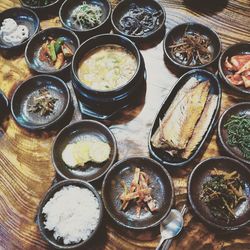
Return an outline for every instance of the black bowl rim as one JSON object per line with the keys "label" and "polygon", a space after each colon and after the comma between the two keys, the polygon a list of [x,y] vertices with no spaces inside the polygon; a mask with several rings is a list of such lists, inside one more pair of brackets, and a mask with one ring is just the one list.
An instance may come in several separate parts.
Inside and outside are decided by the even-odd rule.
{"label": "black bowl rim", "polygon": [[222,91],[221,86],[218,79],[217,78],[214,74],[204,69],[194,69],[189,71],[184,74],[178,79],[177,80],[169,92],[167,96],[163,101],[153,121],[149,135],[148,140],[148,145],[150,153],[154,158],[161,162],[164,166],[174,168],[180,168],[185,166],[189,163],[195,159],[195,158],[199,153],[206,140],[210,133],[212,133],[213,127],[210,128],[209,131],[206,137],[202,139],[195,151],[189,158],[181,162],[177,163],[170,162],[168,161],[164,161],[153,152],[151,144],[152,133],[152,129],[155,122],[162,107],[165,103],[169,97],[176,86],[176,84],[188,75],[190,75],[194,73],[202,73],[210,75],[216,82],[217,83],[218,91],[219,91],[217,104],[215,112],[216,112],[214,117],[211,121],[210,125],[208,126],[210,127],[211,123],[215,124],[218,113],[219,115],[220,105],[221,107]]}
{"label": "black bowl rim", "polygon": [[229,112],[240,106],[246,106],[248,105],[250,111],[250,102],[242,102],[237,104],[236,104],[232,106],[226,110],[224,111],[219,120],[218,125],[218,136],[221,143],[221,144],[226,151],[226,152],[230,154],[231,157],[236,159],[240,161],[245,163],[246,164],[250,165],[250,160],[247,160],[233,153],[231,149],[227,144],[224,139],[222,135],[222,121],[227,114]]}
{"label": "black bowl rim", "polygon": [[[249,46],[250,48],[250,42],[239,42],[241,43],[236,43],[228,47],[220,56],[218,64],[219,74],[227,85],[228,86],[233,90],[242,94],[249,95],[250,95],[250,90],[244,89],[242,89],[230,83],[226,77],[224,73],[222,63],[222,59],[225,55],[229,51],[234,48],[237,47],[245,46]],[[249,49],[249,53],[250,55],[250,51]]]}
{"label": "black bowl rim", "polygon": [[[142,62],[141,55],[139,50],[135,44],[128,38],[124,36],[117,34],[112,34],[109,33],[105,34],[100,34],[92,37],[88,39],[79,46],[74,55],[72,60],[72,64],[71,71],[73,75],[74,78],[79,82],[80,82],[82,87],[89,91],[93,93],[109,93],[109,94],[118,92],[130,83],[138,73],[140,70]],[[91,88],[80,80],[78,76],[75,67],[74,69],[74,64],[75,58],[79,52],[82,47],[83,47],[92,40],[99,39],[103,38],[101,37],[116,37],[124,40],[134,47],[135,51],[136,51],[137,67],[136,71],[130,80],[129,80],[124,84],[120,86],[119,87],[109,91],[101,90],[96,90]],[[97,47],[97,46],[92,47],[92,49],[98,48]],[[109,44],[116,44],[115,42]],[[105,45],[106,45],[106,43],[102,44]],[[126,48],[122,46],[122,47],[126,49]],[[90,48],[89,52],[91,50]]]}
{"label": "black bowl rim", "polygon": [[[140,36],[128,35],[119,29],[116,25],[113,18],[114,14],[117,10],[119,6],[120,5],[127,1],[128,0],[122,0],[117,4],[113,10],[112,14],[111,15],[111,21],[112,25],[116,32],[131,39],[146,39],[152,36],[159,31],[165,26],[166,18],[166,12],[164,6],[159,2],[155,0],[151,0],[151,2],[153,2],[157,4],[161,9],[163,12],[163,20],[162,22],[156,30],[152,32],[150,32],[146,35]],[[135,2],[136,4],[136,1]]]}
{"label": "black bowl rim", "polygon": [[[15,90],[11,98],[10,104],[11,112],[12,115],[14,119],[17,123],[20,126],[24,128],[32,131],[36,131],[45,130],[54,125],[63,117],[68,110],[69,107],[71,102],[71,96],[70,91],[67,85],[62,79],[52,75],[48,75],[44,74],[43,75],[39,75],[33,76],[27,79],[20,84]],[[21,88],[22,90],[23,85],[32,84],[29,82],[37,78],[49,78],[58,82],[60,82],[66,91],[65,93],[66,95],[67,101],[66,106],[63,112],[54,120],[53,120],[47,124],[43,125],[35,126],[35,127],[24,124],[19,123],[13,107],[14,100],[17,93]]]}
{"label": "black bowl rim", "polygon": [[0,13],[0,15],[5,14],[3,13],[10,12],[12,10],[24,10],[28,12],[34,16],[38,25],[35,28],[35,30],[33,34],[26,39],[21,43],[17,45],[11,46],[4,46],[0,44],[0,49],[6,49],[6,50],[19,48],[20,47],[24,45],[30,41],[37,33],[39,31],[40,25],[40,20],[37,15],[34,11],[28,8],[24,7],[16,7],[8,9],[7,9]]}
{"label": "black bowl rim", "polygon": [[192,198],[191,191],[190,193],[192,179],[194,174],[199,168],[203,167],[203,164],[209,161],[213,161],[226,160],[224,159],[231,161],[236,164],[241,166],[243,168],[250,174],[250,170],[241,162],[235,159],[229,157],[223,156],[220,156],[216,157],[212,157],[204,160],[196,165],[196,166],[192,171],[190,175],[189,175],[187,188],[188,198],[190,204],[193,210],[198,217],[204,222],[208,225],[213,227],[214,228],[224,231],[234,231],[239,229],[247,225],[250,221],[250,219],[246,220],[246,222],[236,226],[222,226],[213,222],[209,220],[200,213],[196,207],[194,202]]}
{"label": "black bowl rim", "polygon": [[[40,232],[45,240],[50,244],[58,249],[74,249],[78,247],[86,245],[94,236],[100,227],[103,219],[103,214],[104,210],[102,200],[99,194],[95,188],[89,183],[85,181],[76,179],[72,179],[68,180],[64,180],[57,183],[51,187],[50,188],[43,197],[39,205],[37,217],[38,219],[38,225]],[[98,201],[100,212],[99,211],[99,216],[98,223],[94,231],[93,231],[88,239],[84,241],[80,241],[79,243],[72,245],[62,245],[56,244],[48,239],[46,234],[44,234],[43,229],[44,228],[41,224],[40,222],[42,214],[42,208],[43,208],[45,204],[44,205],[45,201],[47,203],[52,196],[51,193],[52,193],[57,189],[59,189],[55,192],[57,192],[63,188],[61,187],[72,185],[74,186],[76,183],[80,186],[84,187],[88,189],[94,194]]]}
{"label": "black bowl rim", "polygon": [[[187,70],[196,69],[201,69],[207,67],[215,62],[219,57],[221,52],[222,46],[221,40],[220,39],[217,33],[212,29],[207,26],[200,23],[194,22],[184,22],[186,23],[182,23],[175,26],[167,32],[163,40],[163,47],[164,55],[176,66]],[[171,54],[168,53],[165,44],[166,46],[166,41],[167,39],[172,33],[174,31],[180,27],[185,26],[191,26],[194,25],[199,26],[203,28],[204,28],[214,35],[216,38],[219,45],[218,53],[217,53],[211,61],[205,64],[194,66],[184,65],[180,63],[179,63],[172,58]]]}
{"label": "black bowl rim", "polygon": [[94,27],[90,29],[84,30],[75,29],[70,27],[65,23],[63,18],[62,17],[62,8],[63,10],[65,3],[72,0],[65,0],[62,4],[59,10],[59,17],[61,22],[64,27],[75,32],[79,34],[87,34],[87,33],[98,29],[102,26],[106,24],[109,19],[111,15],[112,9],[110,2],[107,0],[101,0],[103,1],[98,0],[101,2],[104,2],[108,4],[108,12],[107,16],[99,25]]}
{"label": "black bowl rim", "polygon": [[[108,168],[98,176],[95,178],[89,180],[85,180],[85,182],[91,183],[103,177],[109,170],[112,166],[116,160],[118,150],[117,147],[117,142],[114,135],[110,129],[105,125],[98,121],[93,120],[89,119],[86,119],[82,120],[71,123],[63,128],[57,135],[53,141],[52,145],[51,156],[52,162],[55,169],[58,174],[64,179],[68,180],[72,180],[72,179],[66,176],[61,172],[57,165],[55,161],[54,154],[55,149],[55,145],[58,139],[64,131],[69,129],[74,126],[79,124],[83,124],[90,123],[97,125],[103,128],[108,132],[112,139],[112,141],[114,144],[114,155]],[[77,177],[73,178],[73,179],[77,179]],[[81,179],[79,178],[79,180],[83,180]]]}
{"label": "black bowl rim", "polygon": [[29,48],[30,43],[34,40],[33,39],[42,34],[48,32],[48,30],[62,30],[67,32],[76,39],[77,43],[77,47],[75,49],[75,53],[76,51],[80,45],[80,42],[78,36],[72,31],[68,29],[61,27],[52,27],[42,30],[33,36],[32,39],[29,40],[25,48],[25,60],[29,68],[41,74],[56,74],[61,72],[69,68],[70,67],[73,60],[73,57],[72,59],[66,66],[61,68],[57,70],[49,71],[40,70],[34,67],[32,67],[32,65],[29,60],[27,54],[27,52]]}
{"label": "black bowl rim", "polygon": [[21,3],[21,5],[27,8],[35,10],[37,9],[41,9],[49,7],[52,7],[61,1],[62,0],[54,0],[56,1],[52,3],[44,6],[32,6],[25,3],[24,2],[23,0],[19,0]]}
{"label": "black bowl rim", "polygon": [[[109,215],[115,223],[127,229],[138,230],[140,230],[152,228],[158,226],[168,215],[174,203],[175,192],[174,191],[174,186],[172,178],[167,170],[158,162],[148,157],[138,156],[135,156],[131,157],[125,158],[115,163],[109,170],[105,176],[103,181],[102,186],[101,192],[104,206]],[[128,161],[134,160],[136,159],[149,161],[153,164],[155,164],[159,166],[168,178],[171,188],[171,199],[169,208],[166,211],[162,218],[155,222],[150,225],[139,227],[130,226],[123,223],[115,218],[111,212],[110,212],[106,203],[105,194],[104,196],[104,191],[108,177],[113,170],[113,169],[117,167],[121,164]]]}

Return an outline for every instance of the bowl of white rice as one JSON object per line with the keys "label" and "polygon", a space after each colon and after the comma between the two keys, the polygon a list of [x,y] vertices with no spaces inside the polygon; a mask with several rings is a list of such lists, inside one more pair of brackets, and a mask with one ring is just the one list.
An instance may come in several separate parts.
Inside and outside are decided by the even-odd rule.
{"label": "bowl of white rice", "polygon": [[42,201],[41,201],[38,213],[38,225],[41,233],[45,240],[52,246],[58,249],[73,249],[85,246],[91,241],[100,227],[103,216],[103,205],[100,196],[93,186],[85,181],[72,179],[74,180],[68,180],[62,181],[53,186],[47,193]]}

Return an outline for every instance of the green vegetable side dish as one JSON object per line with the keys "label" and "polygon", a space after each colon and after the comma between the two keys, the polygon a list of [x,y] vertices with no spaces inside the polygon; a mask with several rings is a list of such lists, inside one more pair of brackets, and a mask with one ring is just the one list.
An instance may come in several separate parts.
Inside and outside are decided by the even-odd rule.
{"label": "green vegetable side dish", "polygon": [[23,0],[23,4],[24,3],[27,5],[36,7],[39,6],[46,6],[55,2],[57,1],[55,0]]}
{"label": "green vegetable side dish", "polygon": [[103,15],[103,11],[102,10],[99,6],[91,4],[88,4],[84,1],[81,5],[74,9],[71,15],[72,19],[73,19],[73,23],[78,25],[82,30],[86,29],[90,29],[95,27],[101,24],[101,19]]}
{"label": "green vegetable side dish", "polygon": [[232,115],[224,126],[226,129],[228,134],[228,138],[227,142],[230,146],[234,147],[238,147],[239,149],[242,153],[244,158],[248,160],[250,160],[250,118],[249,118],[245,115]]}
{"label": "green vegetable side dish", "polygon": [[236,219],[236,215],[235,210],[242,202],[246,200],[246,197],[243,191],[244,189],[244,184],[240,177],[239,173],[235,171],[229,173],[215,168],[215,169],[211,171],[211,179],[204,183],[202,187],[202,191],[200,195],[200,200],[204,202],[208,207],[212,215],[217,219],[225,221],[227,224]]}

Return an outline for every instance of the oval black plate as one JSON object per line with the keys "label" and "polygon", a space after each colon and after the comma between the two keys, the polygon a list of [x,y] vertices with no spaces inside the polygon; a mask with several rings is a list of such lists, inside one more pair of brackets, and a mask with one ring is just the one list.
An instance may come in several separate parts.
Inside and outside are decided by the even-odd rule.
{"label": "oval black plate", "polygon": [[228,135],[227,131],[224,127],[224,126],[232,115],[247,115],[248,118],[250,118],[250,102],[246,102],[244,103],[240,103],[233,106],[228,109],[224,112],[220,118],[218,125],[218,136],[220,143],[225,150],[230,156],[250,165],[250,160],[248,160],[244,158],[242,153],[237,147],[233,147],[231,146],[227,143]]}
{"label": "oval black plate", "polygon": [[[153,38],[161,32],[164,31],[165,26],[166,14],[164,8],[158,1],[152,0],[146,0],[142,1],[136,0],[124,0],[120,2],[119,2],[116,7],[115,7],[111,16],[111,20],[114,30],[114,32],[122,35],[127,37],[135,42],[138,42],[147,41]],[[149,10],[154,11],[154,10],[158,11],[162,11],[163,15],[162,14],[159,20],[159,24],[157,28],[141,36],[129,35],[122,31],[121,27],[119,21],[120,23],[121,18],[127,13],[131,4],[135,4],[140,7],[142,8],[146,8]]]}
{"label": "oval black plate", "polygon": [[37,34],[30,40],[25,49],[25,58],[26,62],[28,65],[28,67],[38,73],[53,74],[58,74],[63,71],[65,72],[70,67],[71,63],[73,57],[67,60],[65,64],[59,69],[58,70],[53,67],[50,66],[45,62],[40,61],[38,57],[38,53],[43,43],[45,43],[48,38],[49,37],[53,37],[55,39],[62,37],[64,38],[65,42],[75,52],[78,47],[80,43],[78,37],[72,31],[62,28],[50,28],[43,30]]}
{"label": "oval black plate", "polygon": [[18,45],[13,45],[15,46],[5,43],[0,37],[0,49],[7,50],[5,51],[25,49],[24,48],[27,43],[32,37],[33,35],[37,33],[40,27],[40,22],[38,16],[31,10],[24,8],[12,8],[4,11],[0,13],[0,27],[2,24],[3,20],[7,18],[11,18],[15,20],[18,25],[24,25],[28,28],[29,32],[29,37],[20,44]]}
{"label": "oval black plate", "polygon": [[[115,138],[110,130],[104,125],[99,122],[91,120],[83,120],[69,125],[59,132],[54,142],[52,150],[52,159],[55,169],[60,176],[65,179],[81,179],[85,181],[91,182],[96,180],[102,177],[109,169],[116,159],[117,153],[117,147]],[[73,169],[69,168],[64,162],[62,158],[62,153],[65,148],[68,144],[73,143],[82,139],[90,139],[99,140],[105,142],[109,144],[111,148],[110,156],[108,160],[102,163],[87,162],[83,169],[81,167]]]}
{"label": "oval black plate", "polygon": [[[133,157],[117,162],[108,172],[104,179],[102,187],[102,195],[105,208],[113,220],[118,224],[126,228],[138,230],[147,229],[159,225],[162,220],[167,216],[173,204],[174,198],[174,189],[171,177],[164,167],[155,161],[149,158],[139,157]],[[136,215],[135,208],[130,206],[125,212],[120,210],[121,204],[119,197],[124,191],[121,181],[125,181],[127,187],[129,187],[134,175],[135,167],[138,167],[149,175],[152,191],[152,195],[153,199],[157,200],[159,204],[159,210],[153,214],[149,211],[142,211],[139,219]]]}
{"label": "oval black plate", "polygon": [[110,1],[105,0],[99,1],[101,0],[90,0],[84,1],[88,4],[90,4],[98,6],[102,9],[103,14],[101,18],[101,24],[93,28],[89,29],[81,29],[78,25],[74,23],[74,21],[71,16],[74,9],[82,4],[84,2],[81,0],[66,0],[62,5],[59,11],[59,16],[62,23],[64,27],[73,31],[82,39],[85,39],[92,36],[103,33],[108,33],[111,29],[110,19],[111,13],[111,6],[109,2]]}
{"label": "oval black plate", "polygon": [[7,98],[1,90],[0,91],[0,122],[8,115],[9,111],[8,109],[9,103]]}
{"label": "oval black plate", "polygon": [[[101,225],[103,217],[103,204],[100,196],[94,187],[90,184],[86,182],[79,180],[63,180],[65,181],[61,181],[50,188],[40,203],[38,210],[38,225],[41,233],[44,239],[52,246],[58,249],[73,249],[83,247],[91,240],[92,240],[95,235],[99,229]],[[88,189],[94,194],[98,201],[100,210],[100,214],[98,223],[96,229],[92,232],[90,236],[86,241],[82,241],[76,244],[66,245],[64,244],[62,240],[55,240],[53,235],[53,231],[51,231],[47,230],[44,226],[45,217],[42,213],[43,208],[49,200],[53,197],[55,193],[59,191],[64,187],[70,185],[77,186],[81,188],[86,188]]]}
{"label": "oval black plate", "polygon": [[[250,222],[250,170],[240,162],[231,158],[225,157],[220,157],[216,158],[211,158],[204,161],[198,164],[193,170],[189,177],[188,184],[188,195],[189,201],[194,211],[199,218],[208,225],[221,230],[227,231],[231,231],[239,229],[245,225]],[[239,206],[236,210],[237,214],[239,214],[238,218],[228,224],[222,220],[219,220],[212,216],[208,208],[199,198],[202,189],[202,185],[210,178],[210,171],[214,169],[215,168],[229,172],[233,171],[237,171],[241,177],[244,182],[245,188],[245,194],[247,195],[248,199]]]}
{"label": "oval black plate", "polygon": [[[38,75],[29,79],[21,84],[15,91],[12,97],[11,102],[11,113],[15,120],[20,126],[29,130],[35,131],[46,130],[51,129],[55,127],[64,119],[67,114],[71,104],[71,97],[69,89],[65,83],[60,79],[56,77],[47,75]],[[53,97],[58,99],[55,104],[54,111],[50,115],[46,116],[42,116],[38,113],[29,112],[29,105],[32,103],[33,97],[38,95],[38,91],[45,87],[49,90]]]}
{"label": "oval black plate", "polygon": [[236,55],[245,54],[250,54],[250,43],[239,43],[233,45],[224,51],[220,57],[218,66],[219,68],[219,75],[220,77],[228,88],[234,91],[234,92],[244,96],[250,98],[250,88],[246,88],[243,86],[236,86],[230,83],[230,81],[226,78],[226,74],[228,73],[225,69],[224,71],[224,66],[223,66],[227,57],[229,57],[229,58]]}
{"label": "oval black plate", "polygon": [[[207,71],[200,69],[196,69],[198,70],[193,70],[188,72],[181,77],[177,82],[164,102],[153,123],[152,129],[151,129],[149,137],[149,142],[148,142],[150,154],[158,161],[164,165],[168,167],[181,167],[186,165],[192,161],[197,155],[201,150],[203,145],[211,133],[219,113],[221,101],[221,88],[219,83],[216,77],[211,73]],[[191,77],[195,77],[199,82],[202,82],[208,80],[210,81],[210,94],[218,95],[218,98],[215,113],[214,111],[213,117],[208,128],[201,141],[194,152],[192,154],[189,159],[183,159],[171,156],[162,149],[154,148],[151,142],[151,138],[159,126],[159,120],[162,120],[166,112],[176,96],[178,92],[185,84]]]}
{"label": "oval black plate", "polygon": [[[210,65],[216,61],[219,57],[221,50],[221,44],[220,40],[218,36],[214,31],[207,27],[203,25],[198,23],[191,22],[189,23],[184,23],[176,26],[167,33],[165,37],[163,42],[164,58],[167,62],[168,61],[177,67],[186,70],[202,68],[204,68]],[[172,55],[169,46],[173,44],[173,41],[177,41],[178,40],[182,37],[185,32],[189,33],[191,34],[195,32],[205,36],[209,38],[211,42],[211,46],[213,50],[213,57],[211,61],[209,63],[201,65],[194,66],[190,66],[182,64],[175,59]]]}

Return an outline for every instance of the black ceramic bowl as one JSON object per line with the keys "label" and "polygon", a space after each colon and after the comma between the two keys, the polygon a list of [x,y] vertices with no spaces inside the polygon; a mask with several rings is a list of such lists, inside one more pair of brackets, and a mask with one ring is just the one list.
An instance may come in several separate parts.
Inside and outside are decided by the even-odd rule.
{"label": "black ceramic bowl", "polygon": [[[103,218],[103,206],[102,201],[100,196],[94,187],[90,184],[81,180],[65,180],[56,184],[49,189],[45,196],[40,203],[38,210],[38,223],[39,229],[44,239],[53,247],[57,249],[78,249],[84,247],[91,241],[92,241],[101,226]],[[78,243],[74,244],[65,245],[62,240],[55,240],[54,236],[53,235],[53,231],[49,231],[49,230],[45,228],[44,222],[46,218],[42,212],[43,208],[49,200],[53,197],[56,192],[60,191],[63,187],[67,186],[71,186],[69,185],[77,186],[81,188],[86,188],[90,190],[98,200],[100,210],[99,214],[99,218],[97,226],[86,241],[82,241]]]}
{"label": "black ceramic bowl", "polygon": [[33,5],[28,2],[30,2],[33,0],[20,0],[20,2],[22,6],[30,9],[36,12],[38,16],[42,19],[47,19],[53,16],[54,16],[58,15],[58,11],[61,4],[62,4],[63,0],[55,0],[51,1],[51,3],[47,5],[41,6]]}
{"label": "black ceramic bowl", "polygon": [[4,118],[8,115],[9,111],[8,106],[9,108],[9,103],[7,98],[1,90],[0,91],[0,124]]}
{"label": "black ceramic bowl", "polygon": [[14,49],[14,52],[22,51],[27,43],[32,37],[33,35],[37,33],[40,27],[40,22],[38,16],[31,10],[24,8],[12,8],[4,11],[0,13],[0,27],[2,24],[3,20],[7,18],[11,18],[15,20],[18,25],[24,25],[28,28],[29,32],[29,37],[20,44],[18,45],[13,45],[6,43],[2,40],[2,36],[0,39],[0,51],[12,52]]}
{"label": "black ceramic bowl", "polygon": [[[114,31],[116,33],[123,35],[136,42],[143,42],[151,40],[153,38],[163,31],[165,27],[166,14],[164,8],[158,1],[152,0],[146,0],[142,1],[138,0],[124,0],[120,2],[119,2],[115,8],[114,9],[111,16],[111,20]],[[144,34],[139,36],[133,35],[129,35],[124,32],[120,24],[120,21],[123,17],[129,10],[131,4],[136,4],[139,8],[144,8],[152,12],[153,11],[159,11],[163,12],[159,19],[159,25],[157,26],[152,30]]]}
{"label": "black ceramic bowl", "polygon": [[[149,135],[149,139],[148,143],[151,156],[162,164],[167,167],[182,167],[188,164],[196,158],[199,153],[201,153],[203,146],[208,139],[212,132],[218,117],[220,108],[221,100],[221,88],[219,83],[216,77],[211,73],[205,70],[201,69],[196,69],[186,73],[180,78],[172,89],[167,97],[164,101],[158,113],[155,118]],[[210,123],[200,142],[198,144],[188,159],[183,159],[179,157],[172,156],[163,150],[165,149],[155,148],[150,140],[159,126],[159,121],[162,120],[174,99],[175,99],[178,92],[185,84],[191,77],[195,77],[200,83],[209,80],[210,86],[209,96],[214,95],[217,97],[217,101],[215,109]]]}
{"label": "black ceramic bowl", "polygon": [[227,57],[229,58],[236,55],[246,54],[250,54],[250,43],[237,43],[239,44],[235,44],[230,47],[223,52],[219,59],[219,65],[218,63],[219,71],[219,75],[225,85],[226,86],[231,90],[235,91],[234,92],[244,96],[250,98],[250,89],[243,86],[236,86],[231,83],[226,77],[226,76],[229,72],[228,71],[224,69],[224,64]]}
{"label": "black ceramic bowl", "polygon": [[72,13],[75,8],[82,4],[83,0],[66,0],[62,5],[59,11],[59,16],[62,23],[64,27],[71,30],[75,32],[82,41],[86,40],[88,38],[98,34],[104,33],[108,33],[111,29],[110,19],[111,11],[111,6],[108,0],[90,0],[84,1],[88,4],[90,4],[98,6],[102,9],[103,14],[101,18],[101,24],[93,28],[89,29],[81,29],[78,25],[74,23],[74,21],[71,16]]}
{"label": "black ceramic bowl", "polygon": [[226,128],[224,127],[227,122],[232,115],[246,115],[249,119],[250,117],[250,102],[242,102],[244,103],[239,103],[231,107],[224,112],[220,118],[218,125],[218,136],[220,144],[223,147],[227,154],[228,154],[232,157],[245,163],[246,164],[250,165],[250,160],[247,160],[239,149],[238,147],[233,147],[229,145],[227,141],[228,139],[228,133]]}
{"label": "black ceramic bowl", "polygon": [[[145,78],[146,78],[144,62],[143,58],[135,44],[125,37],[119,35],[111,34],[103,34],[91,38],[85,42],[79,47],[74,56],[72,62],[72,75],[73,85],[76,95],[78,99],[79,106],[82,113],[99,119],[106,119],[111,117],[125,107],[132,103],[139,95],[142,91],[142,87],[145,82]],[[119,87],[115,89],[110,91],[106,91],[96,90],[91,88],[85,84],[79,79],[78,74],[79,65],[82,59],[88,52],[97,47],[100,47],[107,44],[118,45],[123,47],[134,55],[137,61],[137,67],[136,71],[134,75],[126,84]],[[87,106],[87,109],[83,108]]]}
{"label": "black ceramic bowl", "polygon": [[[65,82],[58,78],[53,76],[45,75],[37,75],[27,80],[20,85],[15,91],[12,97],[11,102],[11,112],[13,117],[18,124],[22,127],[29,130],[33,131],[37,131],[53,129],[61,125],[62,121],[66,119],[69,114],[71,103],[71,97],[69,89]],[[53,112],[46,116],[42,116],[38,113],[29,112],[29,105],[31,105],[33,101],[33,98],[39,94],[39,90],[44,89],[42,88],[47,88],[51,94],[54,98],[58,99],[55,103],[55,107]]]}
{"label": "black ceramic bowl", "polygon": [[72,58],[66,60],[66,61],[63,66],[59,69],[58,70],[53,67],[50,66],[45,62],[40,61],[39,56],[39,50],[43,44],[47,41],[48,37],[52,37],[56,39],[60,37],[62,37],[67,45],[75,52],[78,47],[80,43],[78,38],[72,31],[62,28],[57,28],[53,27],[55,28],[49,28],[42,31],[35,35],[29,42],[26,47],[25,52],[25,59],[27,64],[30,69],[37,73],[46,74],[50,74],[59,75],[67,72],[69,73],[70,66],[71,64]]}
{"label": "black ceramic bowl", "polygon": [[[208,225],[220,230],[227,231],[231,231],[239,229],[247,225],[250,221],[250,170],[244,165],[238,161],[231,158],[225,157],[217,157],[208,159],[200,163],[194,168],[189,177],[188,184],[188,195],[189,201],[195,213],[202,221]],[[240,175],[244,183],[245,188],[244,192],[247,197],[246,201],[245,201],[238,206],[235,211],[238,214],[236,219],[227,224],[227,222],[220,219],[215,218],[210,212],[208,208],[199,198],[202,188],[203,183],[204,183],[210,179],[210,171],[215,168],[228,172],[237,171]]]}
{"label": "black ceramic bowl", "polygon": [[[167,33],[164,39],[163,43],[164,57],[165,61],[180,69],[185,70],[204,68],[211,65],[212,64],[218,59],[221,51],[221,43],[219,38],[217,34],[212,30],[206,26],[203,25],[198,23],[191,22],[189,23],[184,23],[176,26]],[[210,47],[213,55],[212,59],[209,63],[195,66],[185,65],[180,62],[175,58],[173,56],[169,47],[174,43],[172,42],[179,40],[185,33],[185,32],[190,34],[195,33],[197,33],[205,36],[210,39],[211,42]]]}
{"label": "black ceramic bowl", "polygon": [[[105,174],[115,161],[117,156],[117,147],[115,138],[111,131],[104,125],[99,122],[91,120],[84,120],[69,125],[59,132],[53,144],[52,153],[52,161],[54,165],[56,171],[62,178],[67,179],[80,179],[85,181],[92,182],[104,176]],[[95,140],[105,142],[109,144],[111,149],[111,152],[108,160],[102,163],[98,163],[90,162],[86,163],[84,167],[73,168],[69,168],[64,162],[62,158],[62,153],[66,146],[71,143],[77,142],[82,139]]]}
{"label": "black ceramic bowl", "polygon": [[[122,160],[113,165],[111,169],[108,172],[104,179],[102,187],[102,194],[104,205],[108,213],[117,224],[128,229],[141,230],[148,229],[159,225],[162,220],[166,218],[172,207],[174,199],[174,189],[171,177],[164,167],[152,159],[143,157],[133,157]],[[138,167],[147,174],[149,175],[150,180],[149,185],[152,189],[152,198],[158,201],[158,211],[153,213],[142,209],[139,219],[136,215],[135,207],[131,203],[125,211],[121,211],[121,203],[119,196],[125,191],[120,181],[124,181],[128,189],[134,177],[135,168]]]}

